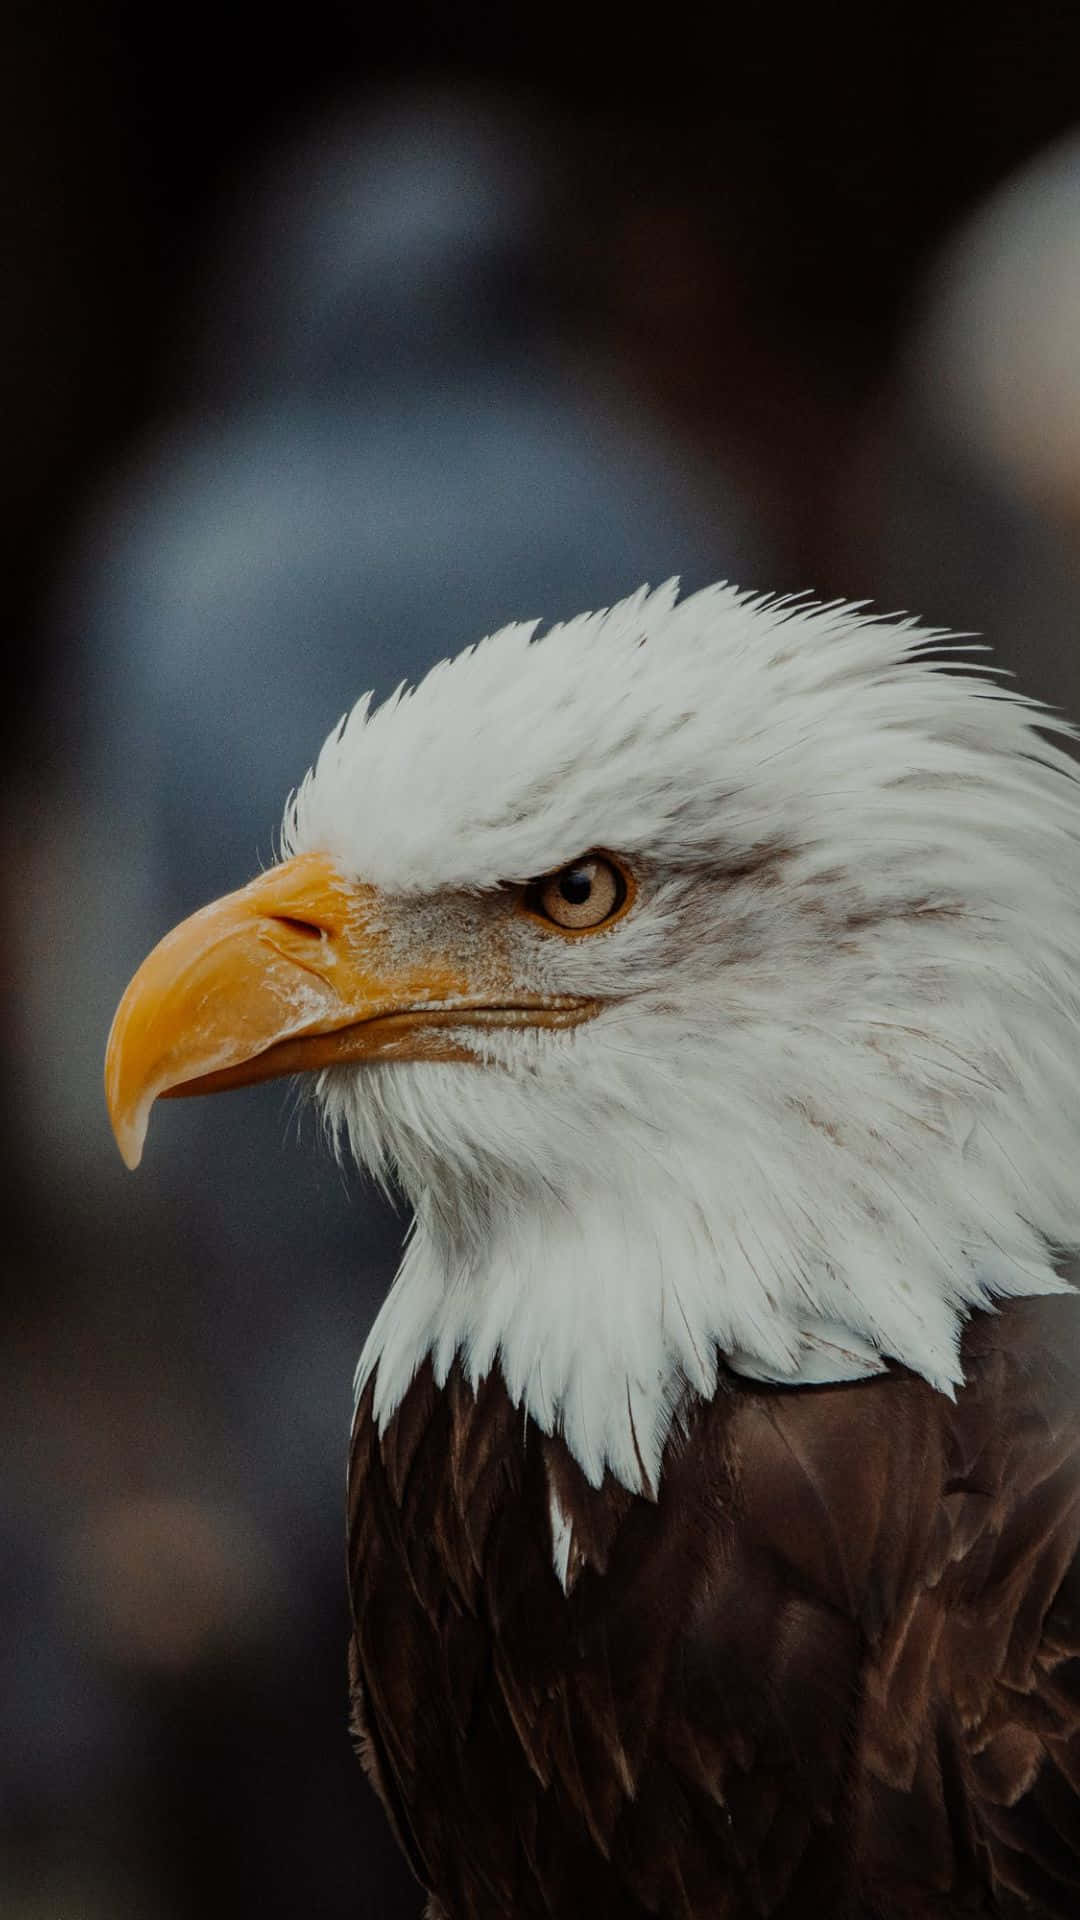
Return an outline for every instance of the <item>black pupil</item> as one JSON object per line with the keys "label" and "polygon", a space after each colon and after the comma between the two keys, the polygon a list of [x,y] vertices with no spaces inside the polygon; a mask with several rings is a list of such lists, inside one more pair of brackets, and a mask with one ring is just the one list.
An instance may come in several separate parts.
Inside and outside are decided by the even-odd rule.
{"label": "black pupil", "polygon": [[559,882],[559,890],[562,897],[569,905],[580,906],[587,902],[591,894],[593,886],[593,876],[591,871],[584,867],[568,868],[561,876]]}

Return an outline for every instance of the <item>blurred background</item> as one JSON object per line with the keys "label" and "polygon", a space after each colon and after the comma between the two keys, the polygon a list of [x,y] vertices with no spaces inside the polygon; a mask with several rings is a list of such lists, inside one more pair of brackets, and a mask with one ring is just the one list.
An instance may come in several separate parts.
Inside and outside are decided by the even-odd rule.
{"label": "blurred background", "polygon": [[0,1352],[0,1907],[11,1920],[186,1920],[241,1913],[418,1920],[420,1896],[398,1860],[346,1739],[342,1484],[354,1358],[392,1273],[403,1222],[320,1154],[310,1117],[280,1085],[160,1111],[136,1181],[115,1155],[100,1094],[103,1040],[125,980],[162,930],[268,858],[284,800],[341,710],[514,617],[564,617],[670,575],[861,598],[985,636],[1028,692],[1080,711],[1080,12],[1057,4],[985,5],[974,29],[941,7],[875,8],[857,29],[842,13],[668,8],[637,25],[553,2],[536,19],[474,1],[386,12],[320,0],[282,18],[249,2],[170,9],[60,4],[6,8],[1,25],[0,477],[6,537],[1,856],[10,1016],[3,1029],[4,1326]]}

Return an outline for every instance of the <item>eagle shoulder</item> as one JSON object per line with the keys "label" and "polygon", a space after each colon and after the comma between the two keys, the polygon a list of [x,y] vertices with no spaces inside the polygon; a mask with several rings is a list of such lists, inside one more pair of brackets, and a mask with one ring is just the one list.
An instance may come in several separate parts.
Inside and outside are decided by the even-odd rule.
{"label": "eagle shoulder", "polygon": [[[613,1916],[879,1914],[1030,1911],[1065,1920],[1080,1896],[1080,1299],[1018,1302],[972,1321],[965,1340],[966,1384],[953,1403],[902,1369],[877,1380],[786,1391],[729,1379],[669,1443],[655,1500],[588,1484],[565,1447],[515,1410],[497,1373],[472,1391],[456,1366],[441,1390],[426,1366],[381,1435],[362,1400],[354,1433],[350,1494],[350,1581],[354,1608],[356,1696],[373,1777],[418,1876],[454,1920],[598,1910]],[[552,1563],[552,1498],[571,1529],[565,1586]]]}

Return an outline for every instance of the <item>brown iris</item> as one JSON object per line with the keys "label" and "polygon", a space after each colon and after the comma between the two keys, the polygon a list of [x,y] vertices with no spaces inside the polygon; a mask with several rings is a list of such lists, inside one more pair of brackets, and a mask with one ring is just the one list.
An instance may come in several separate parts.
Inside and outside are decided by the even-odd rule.
{"label": "brown iris", "polygon": [[550,874],[538,878],[526,888],[522,904],[532,916],[566,934],[575,935],[600,931],[617,919],[630,903],[632,896],[631,878],[615,860],[601,853],[590,853]]}

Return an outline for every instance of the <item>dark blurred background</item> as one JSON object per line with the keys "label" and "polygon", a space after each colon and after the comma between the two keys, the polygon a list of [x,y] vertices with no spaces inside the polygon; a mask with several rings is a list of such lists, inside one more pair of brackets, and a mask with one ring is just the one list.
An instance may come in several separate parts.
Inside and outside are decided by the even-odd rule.
{"label": "dark blurred background", "polygon": [[13,1920],[192,1920],[220,1914],[417,1917],[421,1905],[350,1752],[345,1727],[342,1481],[354,1359],[393,1269],[402,1223],[320,1153],[311,1116],[276,1086],[160,1112],[137,1180],[114,1154],[101,1096],[101,1057],[112,1008],[134,966],[165,927],[268,857],[284,798],[342,709],[513,617],[569,615],[670,575],[863,598],[985,636],[1028,691],[1080,713],[1080,13],[1061,4],[791,13],[665,8],[640,20],[567,7],[370,10],[319,0],[280,16],[250,4],[162,9],[11,5],[0,23],[0,353],[5,629],[3,897],[11,1016],[3,1027],[5,1208],[0,1481],[0,1907]]}

